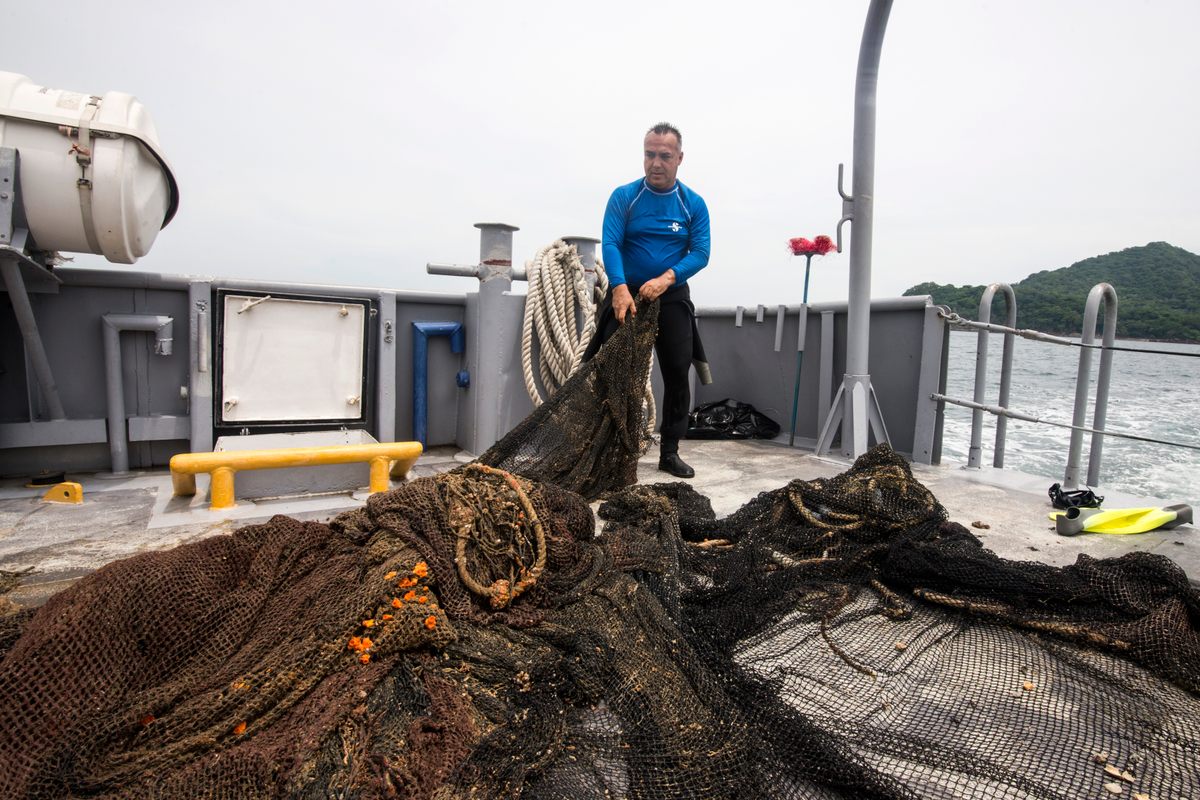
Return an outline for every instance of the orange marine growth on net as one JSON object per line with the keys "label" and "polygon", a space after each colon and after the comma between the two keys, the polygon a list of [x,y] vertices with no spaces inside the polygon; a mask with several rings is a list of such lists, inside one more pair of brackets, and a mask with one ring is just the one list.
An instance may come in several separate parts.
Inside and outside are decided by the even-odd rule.
{"label": "orange marine growth on net", "polygon": [[428,599],[428,597],[426,596],[422,596],[417,598],[417,602],[422,604],[427,603]]}
{"label": "orange marine growth on net", "polygon": [[247,723],[243,721],[237,724],[233,729],[233,734],[240,736],[244,734],[247,727]]}
{"label": "orange marine growth on net", "polygon": [[371,657],[369,653],[362,653],[359,658],[360,662],[364,664],[369,663]]}
{"label": "orange marine growth on net", "polygon": [[398,588],[407,588],[412,587],[417,585],[417,579],[413,577],[406,577],[398,582]]}
{"label": "orange marine growth on net", "polygon": [[398,609],[402,607],[402,601],[398,598],[393,598],[391,602],[391,606]]}
{"label": "orange marine growth on net", "polygon": [[374,627],[375,623],[374,619],[368,619],[362,621],[363,627],[369,628]]}
{"label": "orange marine growth on net", "polygon": [[352,650],[359,651],[362,649],[362,640],[358,636],[353,636],[349,638],[347,647]]}
{"label": "orange marine growth on net", "polygon": [[389,581],[395,578],[398,572],[395,571],[390,571],[385,575],[384,579]]}
{"label": "orange marine growth on net", "polygon": [[389,621],[393,619],[393,615],[388,613],[384,613],[381,617],[383,621]]}
{"label": "orange marine growth on net", "polygon": [[427,629],[432,630],[436,629],[437,622],[436,618],[431,615],[424,620],[424,624]]}
{"label": "orange marine growth on net", "polygon": [[404,600],[410,602],[416,600],[416,594],[415,590],[409,590],[404,596]]}
{"label": "orange marine growth on net", "polygon": [[415,575],[419,578],[427,577],[428,573],[428,567],[425,561],[420,561],[414,566],[413,573]]}

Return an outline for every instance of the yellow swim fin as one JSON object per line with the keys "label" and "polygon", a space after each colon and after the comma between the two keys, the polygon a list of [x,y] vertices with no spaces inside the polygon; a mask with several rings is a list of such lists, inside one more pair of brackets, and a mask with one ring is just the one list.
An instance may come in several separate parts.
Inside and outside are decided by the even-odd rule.
{"label": "yellow swim fin", "polygon": [[1192,522],[1193,514],[1191,506],[1184,504],[1161,507],[1128,508],[1120,509],[1083,508],[1071,507],[1065,512],[1053,512],[1048,516],[1055,521],[1057,533],[1071,537],[1083,533],[1126,534],[1142,533],[1158,529],[1169,529]]}

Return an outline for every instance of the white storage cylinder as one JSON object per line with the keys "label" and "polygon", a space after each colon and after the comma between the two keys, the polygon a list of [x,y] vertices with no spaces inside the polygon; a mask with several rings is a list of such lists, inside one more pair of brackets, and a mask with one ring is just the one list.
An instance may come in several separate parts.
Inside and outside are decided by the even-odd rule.
{"label": "white storage cylinder", "polygon": [[159,230],[170,221],[178,205],[178,189],[170,167],[160,151],[154,124],[142,103],[128,93],[109,92],[100,97],[38,86],[22,75],[0,71],[0,146],[18,149],[20,162],[20,188],[31,237],[39,250],[101,254],[111,262],[131,264],[150,250]]}

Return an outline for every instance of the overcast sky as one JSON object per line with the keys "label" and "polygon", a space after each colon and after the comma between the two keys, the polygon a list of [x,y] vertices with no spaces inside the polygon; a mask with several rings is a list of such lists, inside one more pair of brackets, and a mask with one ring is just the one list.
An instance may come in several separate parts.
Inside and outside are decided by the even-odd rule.
{"label": "overcast sky", "polygon": [[[838,161],[852,166],[853,87],[867,0],[759,2],[349,2],[196,2],[11,0],[0,7],[0,69],[26,74],[41,86],[99,94],[115,89],[136,95],[149,109],[182,190],[180,213],[134,270],[463,292],[473,288],[467,279],[427,276],[427,261],[476,262],[478,221],[516,224],[515,260],[524,261],[561,234],[597,235],[610,190],[641,175],[641,137],[652,123],[668,119],[685,133],[681,179],[705,197],[712,216],[711,264],[693,280],[693,297],[703,305],[799,302],[804,262],[787,254],[787,238],[833,233],[841,208],[835,185]],[[1007,283],[1101,253],[1162,240],[1200,253],[1200,1],[1186,0],[896,0],[884,42],[879,85],[873,295],[890,297],[919,282]],[[847,296],[848,252],[815,261],[810,301],[839,300]],[[100,257],[78,257],[77,264],[106,266]]]}

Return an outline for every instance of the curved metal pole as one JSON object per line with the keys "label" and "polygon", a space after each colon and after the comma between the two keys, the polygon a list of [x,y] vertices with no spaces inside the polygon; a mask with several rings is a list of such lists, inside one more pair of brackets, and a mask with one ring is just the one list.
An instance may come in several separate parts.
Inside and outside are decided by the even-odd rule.
{"label": "curved metal pole", "polygon": [[[1117,321],[1118,303],[1115,288],[1105,283],[1094,287],[1089,297],[1089,307],[1095,298],[1095,304],[1098,305],[1102,295],[1105,307],[1104,327],[1102,343],[1106,349],[1102,350],[1097,383],[1097,393],[1094,407],[1092,428],[1099,431],[1104,431],[1105,427],[1113,353],[1112,346],[1114,342]],[[1098,485],[1101,465],[1104,436],[1092,433],[1090,443],[1088,467],[1088,484],[1094,486]]]}
{"label": "curved metal pole", "polygon": [[428,338],[435,336],[446,336],[450,338],[451,353],[460,355],[465,349],[465,333],[462,323],[450,322],[413,322],[413,438],[423,446],[427,443],[428,417]]}
{"label": "curved metal pole", "polygon": [[[1012,379],[1012,367],[1014,355],[1015,335],[1011,332],[1004,334],[1002,356],[1001,379],[998,402],[1001,407],[1008,408]],[[1002,468],[1004,464],[1007,418],[1002,416],[997,419],[996,435],[993,454],[993,467]],[[1017,320],[1017,306],[1014,291],[1006,284],[1001,284],[1006,292],[1006,299],[1008,314],[1006,319],[1007,327],[1015,329]]]}
{"label": "curved metal pole", "polygon": [[878,442],[889,442],[882,414],[869,377],[869,335],[876,114],[876,96],[881,48],[893,0],[871,0],[860,47],[856,81],[853,156],[852,198],[843,193],[843,218],[838,227],[840,243],[841,224],[848,219],[852,222],[848,307],[846,372],[818,437],[817,454],[827,452],[839,427],[841,431],[841,453],[856,458],[867,450],[871,430]]}
{"label": "curved metal pole", "polygon": [[856,81],[852,184],[853,208],[849,288],[847,371],[850,375],[868,375],[868,359],[873,227],[873,202],[875,163],[876,99],[881,48],[893,0],[871,0],[860,49]]}
{"label": "curved metal pole", "polygon": [[[1079,487],[1080,465],[1083,431],[1078,429],[1085,426],[1088,389],[1092,359],[1092,348],[1086,347],[1081,349],[1078,367],[1072,424],[1076,427],[1072,432],[1063,484],[1064,489],[1073,490]],[[1117,298],[1115,290],[1109,283],[1099,283],[1090,291],[1085,308],[1081,342],[1086,345],[1094,343],[1100,302],[1105,302],[1105,319],[1104,344],[1110,347],[1115,337]],[[1109,375],[1111,370],[1111,350],[1104,350],[1102,356],[1094,416],[1093,429],[1102,430],[1106,417]],[[1088,485],[1098,485],[1102,446],[1101,437],[1093,436],[1089,460]]]}
{"label": "curved metal pole", "polygon": [[[978,310],[978,321],[985,324],[990,323],[992,302],[997,291],[1002,292],[1006,302],[1008,327],[1016,328],[1016,299],[1012,289],[1008,284],[995,283],[988,286],[981,297]],[[974,395],[973,399],[976,404],[983,404],[985,400],[986,378],[988,355],[988,330],[981,329],[978,335]],[[1001,378],[998,405],[1006,409],[1010,393],[1014,335],[1008,332],[1004,338]],[[974,468],[981,467],[983,409],[974,409],[972,416],[971,437],[968,458],[968,466]],[[992,466],[1002,467],[1007,417],[999,416],[997,420],[996,441]]]}

